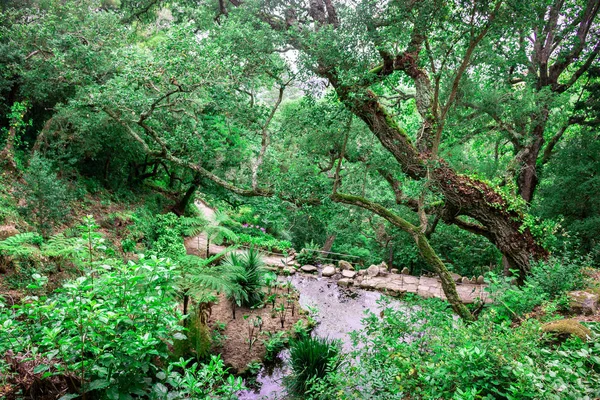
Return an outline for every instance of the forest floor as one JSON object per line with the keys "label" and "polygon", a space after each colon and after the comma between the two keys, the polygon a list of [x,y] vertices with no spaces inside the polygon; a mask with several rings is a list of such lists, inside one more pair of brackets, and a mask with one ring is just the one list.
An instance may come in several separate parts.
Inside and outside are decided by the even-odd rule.
{"label": "forest floor", "polygon": [[[123,202],[111,200],[108,194],[104,193],[100,195],[87,195],[72,206],[70,215],[59,223],[53,226],[53,233],[62,233],[79,225],[85,216],[92,215],[100,226],[98,230],[109,243],[120,243],[127,233],[127,226],[130,222],[119,216],[123,216],[142,205],[145,199],[141,197],[137,202]],[[73,267],[65,266],[56,268],[51,261],[44,258],[28,260],[31,262],[16,263],[11,260],[0,259],[0,295],[6,298],[10,304],[18,304],[27,293],[26,287],[30,282],[31,273],[37,272],[48,276],[48,283],[46,289],[50,292],[60,287],[64,280],[80,275],[81,271]],[[6,219],[0,226],[0,240],[20,233],[32,231],[34,228],[23,218],[14,216]]]}
{"label": "forest floor", "polygon": [[[306,320],[305,313],[299,305],[297,295],[294,300],[294,315],[292,315],[290,305],[286,305],[284,324],[282,329],[280,317],[273,310],[271,305],[266,305],[262,308],[252,309],[243,307],[236,309],[236,318],[233,320],[232,305],[222,294],[217,304],[213,306],[209,322],[210,329],[215,331],[220,322],[225,324],[225,329],[219,333],[224,336],[216,350],[220,353],[224,362],[236,372],[243,373],[251,361],[263,362],[266,352],[264,341],[268,338],[267,332],[276,333],[282,331],[290,332],[295,323],[302,319]],[[262,329],[255,328],[254,337],[258,338],[250,349],[249,340],[249,331],[252,326],[252,320],[259,316],[262,320]]]}

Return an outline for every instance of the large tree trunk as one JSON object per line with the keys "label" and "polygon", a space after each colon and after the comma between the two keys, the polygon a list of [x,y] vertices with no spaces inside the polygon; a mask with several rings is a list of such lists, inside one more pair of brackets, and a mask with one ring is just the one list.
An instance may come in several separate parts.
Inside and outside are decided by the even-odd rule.
{"label": "large tree trunk", "polygon": [[14,143],[16,136],[16,129],[13,125],[9,129],[6,144],[4,148],[0,153],[0,163],[4,164],[7,169],[12,172],[16,171],[16,163],[14,157]]}
{"label": "large tree trunk", "polygon": [[334,242],[337,236],[335,233],[328,236],[322,248],[322,251],[326,252],[330,252]]}
{"label": "large tree trunk", "polygon": [[[337,91],[353,113],[363,120],[382,144],[393,155],[407,176],[416,179],[429,179],[431,183],[430,187],[444,196],[444,209],[442,216],[443,222],[455,224],[482,235],[489,239],[507,259],[512,266],[519,269],[521,277],[528,272],[531,258],[537,259],[546,257],[548,253],[538,244],[528,228],[522,229],[523,216],[512,208],[501,196],[485,183],[457,173],[441,159],[435,158],[428,152],[420,153],[412,143],[407,134],[394,122],[372,92],[368,91],[362,96],[353,96],[350,101],[346,93]],[[467,223],[457,218],[462,215],[478,220],[479,224]]]}
{"label": "large tree trunk", "polygon": [[199,186],[199,181],[195,180],[190,186],[180,200],[173,207],[173,211],[175,214],[180,216],[184,214],[187,207],[193,197],[194,193],[195,193]]}

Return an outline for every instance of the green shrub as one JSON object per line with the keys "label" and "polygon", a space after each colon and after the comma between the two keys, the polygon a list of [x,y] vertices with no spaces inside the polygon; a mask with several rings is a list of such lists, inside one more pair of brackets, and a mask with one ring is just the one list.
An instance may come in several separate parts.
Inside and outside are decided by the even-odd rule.
{"label": "green shrub", "polygon": [[487,289],[494,302],[489,308],[494,310],[494,314],[497,321],[504,320],[509,321],[519,318],[532,311],[535,307],[540,305],[549,298],[548,294],[544,293],[541,287],[533,283],[526,281],[522,286],[518,286],[512,283],[513,279],[502,276],[498,276],[490,272],[488,279],[490,283]]}
{"label": "green shrub", "polygon": [[531,269],[531,273],[527,280],[531,284],[539,287],[541,291],[549,296],[549,298],[556,298],[564,294],[569,291],[580,289],[586,287],[586,278],[583,270],[585,265],[579,260],[571,260],[567,258],[560,259],[553,257],[546,261],[539,261],[533,264]]}
{"label": "green shrub", "polygon": [[29,219],[46,235],[51,233],[53,226],[60,223],[63,223],[70,213],[69,201],[70,201],[69,191],[67,182],[59,179],[50,161],[35,155],[31,160],[29,166],[24,175],[24,184],[19,194],[26,201],[26,205],[21,208],[22,215]]}
{"label": "green shrub", "polygon": [[322,338],[315,338],[307,336],[291,342],[290,353],[290,364],[292,371],[291,375],[284,379],[286,387],[291,394],[297,396],[301,396],[306,393],[315,380],[319,380],[338,369],[341,363],[339,343],[335,341]]}
{"label": "green shrub", "polygon": [[530,274],[522,286],[512,284],[513,278],[501,277],[489,272],[488,277],[490,283],[488,290],[496,303],[490,307],[495,310],[495,314],[498,319],[505,320],[517,319],[532,311],[536,307],[550,301],[564,303],[565,294],[569,291],[585,287],[586,279],[583,269],[583,263],[578,260],[551,258],[546,261],[540,261],[533,263]]}
{"label": "green shrub", "polygon": [[[137,210],[132,217],[134,225],[131,229],[132,233],[132,237],[137,237],[142,240],[146,246],[155,254],[176,259],[186,254],[186,251],[182,235],[184,227],[180,224],[179,217],[172,213],[160,214],[153,216],[147,209],[143,208]],[[132,244],[126,243],[130,248]]]}
{"label": "green shrub", "polygon": [[291,248],[291,242],[284,240],[279,240],[269,235],[257,236],[253,236],[249,234],[243,233],[237,235],[237,243],[243,245],[252,247],[256,247],[270,251],[279,252],[283,252]]}
{"label": "green shrub", "polygon": [[494,323],[493,312],[481,314],[480,320],[470,323],[455,319],[447,304],[437,299],[424,300],[406,297],[408,309],[385,308],[381,315],[370,314],[363,320],[364,328],[353,335],[355,350],[352,354],[359,362],[345,366],[336,373],[330,373],[326,380],[333,388],[315,387],[307,398],[337,398],[434,399],[571,399],[594,398],[600,394],[600,344],[597,340],[585,343],[578,339],[569,340],[556,348],[547,348],[541,339],[540,324],[535,320],[526,320],[515,328],[508,322]]}
{"label": "green shrub", "polygon": [[264,332],[266,339],[262,340],[266,351],[265,359],[268,361],[273,361],[277,356],[282,349],[287,345],[288,341],[285,331],[279,331],[277,332]]}
{"label": "green shrub", "polygon": [[226,269],[238,271],[238,275],[234,278],[234,282],[239,286],[240,291],[232,294],[232,301],[246,307],[253,307],[262,303],[264,295],[262,288],[266,271],[259,251],[255,248],[251,248],[242,254],[230,253],[227,255],[222,267]]}
{"label": "green shrub", "polygon": [[312,318],[310,316],[308,322],[304,322],[304,320],[299,320],[294,324],[292,328],[293,330],[293,334],[295,338],[304,338],[309,336],[310,335],[310,331],[314,325],[311,326],[311,322]]}
{"label": "green shrub", "polygon": [[153,387],[153,396],[150,398],[165,400],[195,399],[230,400],[237,399],[236,393],[245,388],[241,377],[234,377],[228,373],[220,356],[212,355],[208,364],[204,364],[192,363],[188,360],[181,359],[177,362],[169,364],[165,372],[160,372],[156,377],[163,382],[157,382]]}
{"label": "green shrub", "polygon": [[134,252],[136,248],[136,242],[133,240],[129,238],[126,238],[121,241],[121,247],[123,252]]}
{"label": "green shrub", "polygon": [[10,350],[13,354],[26,356],[23,361],[31,360],[36,365],[36,372],[45,372],[45,376],[73,376],[83,384],[84,390],[105,393],[108,398],[115,398],[122,395],[145,393],[149,388],[147,378],[161,371],[155,359],[166,359],[169,354],[168,347],[178,334],[180,315],[176,310],[175,294],[172,283],[175,267],[168,262],[158,258],[142,259],[137,264],[132,262],[125,264],[114,260],[105,264],[99,269],[64,284],[61,289],[51,296],[34,297],[10,310],[4,307],[0,307],[0,322],[4,328],[4,334],[0,336],[0,353],[5,354]]}
{"label": "green shrub", "polygon": [[313,264],[317,261],[319,254],[317,250],[321,249],[319,245],[311,241],[310,243],[305,243],[304,247],[296,256],[296,261],[301,265]]}

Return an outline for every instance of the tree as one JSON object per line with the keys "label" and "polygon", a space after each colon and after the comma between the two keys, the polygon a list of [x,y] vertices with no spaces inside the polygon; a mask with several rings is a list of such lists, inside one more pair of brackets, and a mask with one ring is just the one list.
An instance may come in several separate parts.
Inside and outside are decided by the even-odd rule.
{"label": "tree", "polygon": [[232,221],[225,212],[217,211],[214,218],[204,229],[206,233],[207,238],[206,249],[206,257],[210,257],[210,246],[211,240],[217,244],[221,244],[225,240],[229,240],[235,242],[237,239],[237,235],[230,229],[226,226],[224,224]]}
{"label": "tree", "polygon": [[[290,48],[297,52],[306,72],[327,79],[345,107],[364,123],[396,162],[396,168],[384,177],[397,199],[419,215],[419,225],[412,224],[388,208],[363,197],[338,192],[343,186],[335,185],[332,200],[370,210],[412,235],[421,253],[446,283],[445,289],[453,291],[445,266],[432,252],[425,234],[434,218],[488,238],[500,250],[510,266],[519,269],[521,280],[529,270],[530,259],[546,258],[548,252],[538,242],[525,222],[525,209],[511,191],[513,169],[519,194],[526,202],[531,200],[536,184],[536,164],[553,103],[558,96],[574,88],[596,58],[599,48],[591,38],[600,2],[591,0],[580,6],[575,2],[559,1],[546,6],[536,2],[452,2],[440,4],[434,1],[389,3],[360,2],[351,6],[318,0],[303,5],[280,2],[260,3],[259,8],[246,7]],[[508,167],[507,190],[501,190],[495,185],[461,173],[444,155],[445,139],[457,135],[450,125],[465,107],[476,109],[469,100],[481,98],[498,77],[498,72],[517,99],[527,96],[533,109],[520,124],[524,131],[515,133],[523,141],[514,143],[514,162]],[[406,117],[394,117],[394,111],[405,112],[401,103],[411,101],[420,121],[411,133],[405,128]],[[421,194],[416,198],[406,198],[402,192],[402,183],[408,179],[423,182]],[[492,114],[495,126],[477,125],[483,133],[501,131],[515,134],[514,130]],[[233,11],[224,8],[219,12],[232,19]],[[491,51],[494,46],[499,46],[501,58]],[[523,90],[514,90],[514,84],[524,85]],[[527,60],[528,51],[534,59]]]}
{"label": "tree", "polygon": [[44,159],[38,156],[34,156],[31,160],[30,164],[23,177],[25,182],[22,188],[22,197],[26,200],[26,204],[22,209],[26,217],[32,219],[37,227],[47,236],[53,229],[54,225],[69,215],[70,211],[69,199],[70,201],[69,190],[66,182],[59,179],[50,161]]}
{"label": "tree", "polygon": [[[521,5],[501,2],[486,5],[475,2],[464,7],[453,3],[438,7],[434,2],[377,5],[361,3],[355,8],[345,8],[341,14],[331,2],[316,1],[306,8],[279,5],[287,11],[287,20],[270,13],[261,17],[291,45],[308,59],[307,66],[313,73],[328,79],[347,108],[363,121],[397,162],[404,175],[411,179],[429,181],[428,188],[443,197],[444,205],[436,210],[443,221],[485,236],[492,241],[515,267],[527,273],[530,257],[545,257],[546,251],[538,244],[527,227],[522,227],[523,216],[491,185],[461,174],[441,157],[446,125],[454,112],[453,107],[465,101],[464,88],[474,68],[493,67],[499,69],[504,66],[484,61],[486,51],[505,36],[518,45],[520,36],[511,33],[516,20],[526,34],[538,31],[537,20],[540,15],[546,17],[548,29],[555,25],[561,2],[545,9],[534,2]],[[586,46],[589,32],[598,11],[598,2],[591,1],[581,8],[571,4],[574,13],[570,22],[555,28],[563,31],[551,33],[561,47],[551,77],[546,80],[544,70],[536,72],[543,87],[554,85],[556,91],[563,92],[572,87],[595,59],[597,49]],[[408,98],[413,100],[421,120],[417,135],[408,133],[392,115],[384,97],[392,90],[397,93],[396,99]],[[562,72],[584,51],[587,56],[571,79],[564,83],[559,82]],[[538,11],[536,15],[518,16],[519,12],[530,9]],[[306,16],[313,26],[298,22],[304,19],[292,16]],[[363,50],[359,58],[352,52],[359,47]],[[353,30],[346,21],[357,22]],[[518,180],[529,179],[525,171]],[[522,193],[530,191],[520,184]],[[403,51],[394,51],[401,46],[405,46]],[[353,204],[365,203],[352,199]],[[413,93],[405,93],[412,86]],[[536,82],[527,82],[535,88]],[[317,42],[322,46],[308,45]],[[419,212],[424,213],[425,204]],[[373,68],[368,66],[380,62]]]}

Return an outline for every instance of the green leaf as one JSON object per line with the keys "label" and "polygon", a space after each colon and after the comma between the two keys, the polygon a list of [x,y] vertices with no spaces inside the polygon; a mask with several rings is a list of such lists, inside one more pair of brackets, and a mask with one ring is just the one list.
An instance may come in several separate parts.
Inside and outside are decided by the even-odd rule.
{"label": "green leaf", "polygon": [[39,364],[33,369],[33,373],[36,374],[46,371],[49,369],[49,366],[45,364]]}
{"label": "green leaf", "polygon": [[78,394],[66,394],[64,395],[57,400],[71,400],[80,397],[80,395]]}
{"label": "green leaf", "polygon": [[167,395],[168,393],[168,388],[164,385],[161,383],[156,383],[153,389],[155,393],[159,394],[160,395]]}
{"label": "green leaf", "polygon": [[93,381],[87,386],[87,390],[89,391],[106,388],[110,385],[110,382],[106,380],[102,379],[98,379],[98,380]]}

